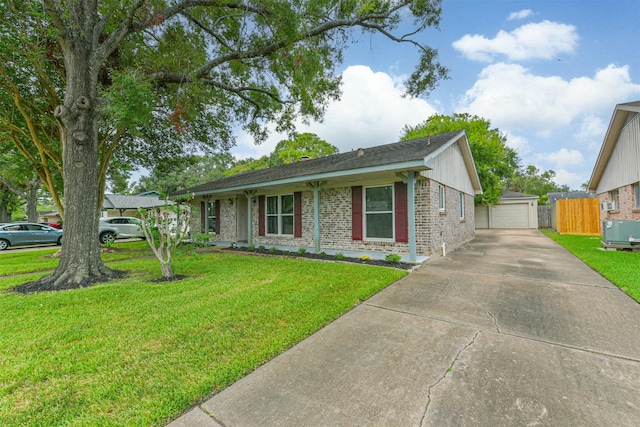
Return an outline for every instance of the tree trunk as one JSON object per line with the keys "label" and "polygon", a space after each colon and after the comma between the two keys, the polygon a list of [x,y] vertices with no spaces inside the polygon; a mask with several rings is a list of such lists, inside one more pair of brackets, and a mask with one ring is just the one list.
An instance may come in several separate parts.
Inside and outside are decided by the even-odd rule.
{"label": "tree trunk", "polygon": [[27,218],[29,222],[37,222],[38,218],[37,207],[37,193],[39,186],[40,181],[39,177],[35,176],[35,178],[29,181],[27,190],[26,191],[27,213]]}
{"label": "tree trunk", "polygon": [[165,262],[161,261],[160,263],[161,265],[161,269],[162,275],[164,279],[170,281],[174,279],[174,276],[172,268],[171,262]]}
{"label": "tree trunk", "polygon": [[0,206],[0,223],[2,223],[11,222],[11,218],[12,216],[11,212],[8,211],[7,206],[1,205]]}
{"label": "tree trunk", "polygon": [[101,259],[98,230],[99,196],[99,177],[98,127],[99,113],[97,93],[97,74],[101,64],[92,63],[96,47],[90,35],[92,29],[87,29],[88,36],[84,37],[80,34],[75,34],[73,38],[62,42],[65,58],[65,66],[67,77],[64,105],[58,106],[53,113],[62,125],[64,188],[64,235],[59,265],[53,273],[34,283],[30,291],[69,289],[88,286],[96,282],[109,280],[122,274],[106,267]]}

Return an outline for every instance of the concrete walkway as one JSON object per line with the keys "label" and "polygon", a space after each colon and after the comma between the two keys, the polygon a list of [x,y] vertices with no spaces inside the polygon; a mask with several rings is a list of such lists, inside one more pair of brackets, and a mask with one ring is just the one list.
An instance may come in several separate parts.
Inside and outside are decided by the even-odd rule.
{"label": "concrete walkway", "polygon": [[640,426],[640,305],[536,230],[480,230],[473,241],[444,257],[434,257],[423,266],[256,371],[174,421],[170,426],[252,427],[257,426],[576,426]]}

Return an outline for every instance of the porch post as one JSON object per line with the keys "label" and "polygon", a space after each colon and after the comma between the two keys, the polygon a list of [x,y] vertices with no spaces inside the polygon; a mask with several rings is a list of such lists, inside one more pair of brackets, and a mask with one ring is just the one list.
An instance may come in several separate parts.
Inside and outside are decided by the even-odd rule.
{"label": "porch post", "polygon": [[319,200],[319,193],[321,190],[323,185],[327,183],[325,181],[308,182],[307,185],[312,189],[314,198],[314,231],[315,253],[319,253],[321,249],[320,217]]}
{"label": "porch post", "polygon": [[252,217],[254,197],[255,199],[256,190],[248,190],[244,192],[247,199],[247,245],[252,247],[253,243]]}
{"label": "porch post", "polygon": [[416,255],[416,235],[415,212],[415,171],[408,171],[407,188],[408,210],[408,218],[409,250],[410,261],[415,262],[417,258]]}

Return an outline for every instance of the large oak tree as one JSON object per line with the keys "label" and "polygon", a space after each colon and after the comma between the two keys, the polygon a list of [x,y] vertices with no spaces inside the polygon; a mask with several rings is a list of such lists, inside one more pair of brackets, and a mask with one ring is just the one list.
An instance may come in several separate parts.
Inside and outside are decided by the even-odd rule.
{"label": "large oak tree", "polygon": [[[240,1],[200,0],[142,0],[126,1],[70,0],[43,0],[46,19],[62,53],[65,73],[64,98],[52,113],[60,125],[63,152],[65,235],[59,267],[32,289],[59,289],[88,285],[98,280],[107,280],[116,274],[101,262],[98,240],[98,213],[101,189],[100,134],[101,128],[126,129],[137,133],[128,149],[134,151],[186,132],[203,132],[221,144],[232,144],[234,127],[241,123],[259,142],[266,137],[266,124],[276,123],[278,130],[293,130],[294,118],[320,119],[329,100],[338,99],[340,79],[334,75],[355,30],[383,36],[397,42],[413,44],[420,53],[420,60],[407,82],[407,92],[413,95],[428,93],[447,72],[437,61],[436,51],[424,43],[424,30],[439,25],[440,0],[248,0]],[[401,22],[410,22],[414,25],[403,34],[395,34]],[[171,126],[162,126],[162,114],[169,117]],[[109,85],[105,85],[104,72],[109,73]]]}

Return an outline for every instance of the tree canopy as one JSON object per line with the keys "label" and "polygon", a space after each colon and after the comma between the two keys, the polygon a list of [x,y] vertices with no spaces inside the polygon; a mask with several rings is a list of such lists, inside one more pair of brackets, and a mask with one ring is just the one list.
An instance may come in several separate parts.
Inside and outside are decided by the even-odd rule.
{"label": "tree canopy", "polygon": [[566,192],[570,191],[569,186],[556,184],[552,179],[556,177],[556,172],[552,170],[548,170],[543,172],[533,165],[528,166],[520,169],[505,183],[505,188],[509,190],[539,196],[538,203],[543,205],[548,203],[548,193],[555,192]]}
{"label": "tree canopy", "polygon": [[338,148],[323,140],[313,133],[303,133],[297,134],[292,139],[283,140],[278,143],[270,157],[270,165],[275,166],[283,164],[287,164],[299,161],[304,157],[315,158],[322,157],[338,153]]}
{"label": "tree canopy", "polygon": [[407,140],[465,129],[483,190],[483,194],[476,197],[476,204],[482,204],[486,205],[498,203],[503,190],[507,190],[540,196],[539,203],[544,204],[548,201],[547,193],[569,191],[569,187],[565,185],[558,185],[553,180],[556,174],[553,170],[541,172],[538,168],[532,165],[523,167],[516,151],[506,145],[507,139],[497,128],[492,128],[488,120],[464,113],[450,116],[442,115],[434,115],[415,127],[405,126],[401,140]]}
{"label": "tree canopy", "polygon": [[[329,101],[339,98],[340,79],[335,72],[345,47],[353,40],[354,31],[376,34],[399,43],[410,43],[421,56],[406,85],[409,95],[427,94],[448,72],[438,61],[436,50],[418,41],[426,28],[439,26],[440,0],[345,1],[341,0],[249,0],[241,2],[190,1],[119,1],[7,0],[13,6],[0,20],[25,23],[26,42],[20,42],[13,29],[1,30],[8,75],[30,68],[16,58],[27,58],[31,49],[38,60],[50,51],[53,59],[46,64],[64,68],[63,83],[51,85],[64,97],[51,109],[42,107],[41,116],[54,117],[61,137],[64,190],[65,237],[59,266],[51,276],[41,279],[42,290],[81,286],[116,275],[103,265],[98,252],[98,213],[110,158],[119,151],[131,159],[166,159],[198,144],[218,148],[231,146],[235,129],[240,125],[259,142],[265,140],[268,124],[276,123],[278,131],[293,131],[295,118],[301,117],[308,120],[321,118]],[[402,20],[413,24],[406,34],[396,34]]]}
{"label": "tree canopy", "polygon": [[173,159],[166,163],[159,164],[146,176],[141,177],[135,186],[134,192],[157,190],[166,195],[177,190],[187,188],[223,177],[267,168],[299,161],[305,156],[316,158],[338,153],[338,149],[312,133],[295,134],[292,139],[280,141],[269,156],[263,156],[258,159],[251,158],[239,160],[234,159],[230,154],[225,153],[209,156],[189,156]]}

